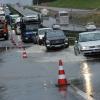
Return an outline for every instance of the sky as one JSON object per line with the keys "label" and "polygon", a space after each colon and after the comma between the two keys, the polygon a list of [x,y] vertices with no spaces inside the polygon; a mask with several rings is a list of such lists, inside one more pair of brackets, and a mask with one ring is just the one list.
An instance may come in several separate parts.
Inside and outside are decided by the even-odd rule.
{"label": "sky", "polygon": [[24,5],[32,5],[32,0],[0,0],[0,4],[1,2],[4,3],[12,3],[13,4],[18,2]]}

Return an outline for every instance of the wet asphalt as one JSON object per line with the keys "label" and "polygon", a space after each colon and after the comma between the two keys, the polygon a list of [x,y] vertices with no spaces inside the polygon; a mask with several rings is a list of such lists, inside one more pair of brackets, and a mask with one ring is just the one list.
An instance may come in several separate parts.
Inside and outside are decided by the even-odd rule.
{"label": "wet asphalt", "polygon": [[[19,49],[12,49],[14,50],[9,50],[1,53],[0,65],[0,90],[1,98],[0,100],[44,100],[52,100],[50,99],[57,100],[79,100],[77,99],[82,97],[78,96],[69,86],[66,90],[63,91],[59,89],[54,85],[57,84],[58,70],[58,61],[41,61],[40,58],[41,58],[39,53],[35,54],[33,52],[30,54],[28,54],[28,58],[24,59],[23,58],[21,53]],[[34,46],[33,49],[35,48]],[[48,56],[47,54],[46,56]],[[39,57],[39,61],[38,59]],[[29,48],[28,49],[29,51]]]}
{"label": "wet asphalt", "polygon": [[[48,51],[45,50],[47,49],[43,46],[28,44],[32,46],[26,48],[27,56],[28,57],[23,59],[23,49],[15,48],[3,48],[3,49],[0,53],[0,92],[1,98],[0,100],[23,100],[21,99],[30,100],[38,100],[42,99],[49,100],[51,99],[56,100],[84,100],[83,97],[79,96],[69,85],[68,88],[62,92],[61,91],[61,90],[54,85],[57,84],[58,74],[58,62],[61,58],[64,63],[64,67],[66,75],[67,80],[69,81],[71,80],[73,84],[83,91],[95,98],[95,100],[99,100],[100,96],[99,95],[100,90],[98,89],[100,81],[99,80],[99,67],[100,63],[99,61],[99,57],[88,57],[88,58],[81,56],[75,56],[73,51],[73,47],[71,46],[68,48],[64,49],[64,48]],[[10,43],[9,41],[8,44]]]}
{"label": "wet asphalt", "polygon": [[[99,76],[100,66],[99,68],[100,62],[100,58],[99,56],[95,56],[85,57],[81,55],[77,56],[74,55],[73,46],[71,46],[68,48],[62,48],[48,51],[47,52],[45,47],[43,46],[36,45],[32,43],[24,44],[23,42],[24,47],[26,47],[27,58],[23,58],[23,49],[18,48],[19,37],[21,37],[15,35],[14,31],[9,31],[10,37],[12,36],[16,43],[16,45],[13,44],[10,38],[8,41],[0,40],[0,100],[52,100],[100,100],[100,89],[98,88],[100,84],[100,80]],[[75,89],[71,88],[71,86],[69,86],[65,89],[60,89],[55,86],[56,83],[57,85],[58,75],[58,62],[60,58],[64,63],[64,67],[63,65],[66,75],[66,79],[74,85],[83,91],[88,95],[92,97],[94,98],[92,99],[88,99],[90,98],[85,99],[84,95],[80,96]]]}

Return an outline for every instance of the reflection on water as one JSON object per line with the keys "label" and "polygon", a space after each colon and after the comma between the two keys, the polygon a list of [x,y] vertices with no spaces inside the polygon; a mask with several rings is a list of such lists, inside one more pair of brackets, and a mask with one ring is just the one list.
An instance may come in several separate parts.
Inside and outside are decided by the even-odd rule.
{"label": "reflection on water", "polygon": [[67,88],[69,87],[63,86],[62,86],[58,88],[59,91],[62,96],[65,97],[67,96]]}
{"label": "reflection on water", "polygon": [[86,63],[88,62],[83,62],[82,65],[82,74],[84,78],[85,82],[85,92],[87,93],[88,97],[87,99],[89,100],[93,100],[89,97],[93,94],[93,90],[91,80],[91,75],[90,66]]}

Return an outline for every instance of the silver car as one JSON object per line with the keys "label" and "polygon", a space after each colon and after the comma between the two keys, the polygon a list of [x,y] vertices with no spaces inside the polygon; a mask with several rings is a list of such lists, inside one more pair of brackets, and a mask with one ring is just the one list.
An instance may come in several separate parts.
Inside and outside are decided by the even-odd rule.
{"label": "silver car", "polygon": [[38,36],[37,40],[39,45],[43,44],[44,41],[43,40],[45,33],[48,32],[53,31],[53,29],[51,28],[39,28],[38,30],[38,34],[37,38]]}
{"label": "silver car", "polygon": [[81,54],[86,55],[90,55],[98,53],[100,53],[100,31],[93,31],[91,32],[84,32],[80,33],[78,38],[75,42],[74,49],[75,55]]}

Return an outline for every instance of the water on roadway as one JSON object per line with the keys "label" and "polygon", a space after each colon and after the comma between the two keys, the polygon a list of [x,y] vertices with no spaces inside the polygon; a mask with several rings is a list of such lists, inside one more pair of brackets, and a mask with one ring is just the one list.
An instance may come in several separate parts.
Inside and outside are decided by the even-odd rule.
{"label": "water on roadway", "polygon": [[[73,84],[84,91],[85,92],[92,97],[93,97],[97,100],[100,98],[99,93],[100,91],[98,87],[100,82],[99,75],[99,67],[100,63],[99,62],[99,58],[95,57],[97,58],[91,57],[86,59],[85,57],[81,56],[76,56],[74,55],[73,46],[68,47],[70,48],[65,49],[55,50],[47,52],[45,47],[43,46],[36,45],[30,44],[24,44],[24,45],[29,48],[26,48],[26,52],[28,53],[28,58],[23,60],[22,55],[23,51],[22,49],[18,49],[15,45],[12,44],[10,40],[6,41],[0,41],[0,46],[5,48],[1,49],[1,51],[4,51],[0,53],[0,100],[33,100],[33,99],[37,100],[41,99],[50,100],[50,99],[57,100],[82,100],[84,97],[79,96],[78,94],[69,87],[66,91],[62,91],[55,87],[56,82],[57,84],[58,72],[58,63],[59,59],[62,59],[64,63],[64,67],[66,74],[67,79],[71,80],[72,79],[78,80],[80,82],[79,83],[74,81]],[[19,37],[15,35],[12,31],[10,35],[12,35],[16,43],[18,45]],[[8,47],[11,47],[11,49],[8,49]],[[14,48],[13,50],[12,48],[13,46]],[[92,99],[88,99],[86,100],[90,100]]]}
{"label": "water on roadway", "polygon": [[[56,82],[57,84],[57,80],[58,74],[57,76],[58,70],[58,59],[55,63],[55,57],[54,59],[53,57],[54,61],[50,60],[46,60],[42,62],[42,56],[44,59],[47,55],[47,57],[52,57],[52,55],[50,56],[50,53],[43,52],[34,53],[34,49],[38,48],[40,46],[33,46],[33,52],[29,53],[29,48],[25,51],[28,51],[28,57],[27,59],[23,59],[22,56],[22,50],[16,49],[14,49],[10,51],[9,50],[4,53],[3,54],[0,61],[0,84],[1,98],[0,100],[34,100],[32,99],[39,100],[60,100],[82,100],[82,97],[78,96],[70,87],[65,91],[61,92],[61,89],[59,93],[59,89],[55,87]],[[73,64],[66,65],[66,62],[65,64],[66,68],[65,66],[66,74],[67,72],[71,71],[70,73],[68,73],[68,76],[76,76],[76,77],[80,74],[73,73],[75,74],[71,75],[72,72],[71,70],[72,70],[71,68]],[[76,63],[76,65],[74,64],[74,67],[78,65]],[[61,52],[57,52],[56,55]],[[43,46],[43,50],[45,49]],[[66,52],[66,51],[67,50],[63,51]],[[32,47],[30,50],[31,51]],[[77,71],[76,68],[75,70]],[[38,52],[38,49],[37,50]],[[52,51],[51,53],[52,54]]]}

